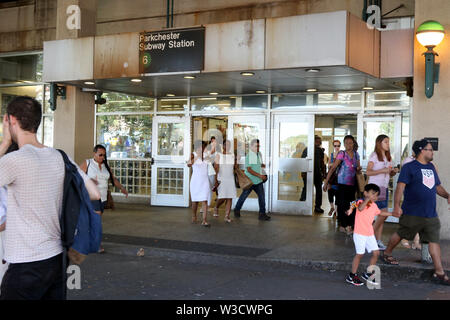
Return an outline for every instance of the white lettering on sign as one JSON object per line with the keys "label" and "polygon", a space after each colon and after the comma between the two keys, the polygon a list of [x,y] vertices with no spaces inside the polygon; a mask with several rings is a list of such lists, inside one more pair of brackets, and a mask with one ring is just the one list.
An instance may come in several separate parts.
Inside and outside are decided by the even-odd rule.
{"label": "white lettering on sign", "polygon": [[195,40],[179,40],[181,33],[176,33],[170,32],[172,33],[162,34],[161,33],[148,35],[140,35],[140,42],[139,46],[141,51],[145,51],[158,50],[165,51],[165,49],[195,47]]}
{"label": "white lettering on sign", "polygon": [[71,5],[67,7],[66,14],[69,15],[66,21],[66,25],[68,30],[74,30],[81,29],[81,11],[79,6],[77,5]]}

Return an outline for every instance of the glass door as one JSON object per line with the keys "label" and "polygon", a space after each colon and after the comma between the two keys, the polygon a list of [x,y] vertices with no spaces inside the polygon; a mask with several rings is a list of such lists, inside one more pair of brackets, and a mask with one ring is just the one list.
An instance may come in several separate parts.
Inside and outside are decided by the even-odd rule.
{"label": "glass door", "polygon": [[153,142],[152,151],[154,162],[152,170],[151,204],[159,206],[170,206],[189,207],[189,169],[186,163],[190,156],[190,124],[189,117],[170,116],[166,117],[160,116],[155,116],[153,122]]}
{"label": "glass door", "polygon": [[[402,115],[393,115],[383,116],[375,115],[373,116],[364,116],[362,119],[363,138],[362,145],[362,154],[359,154],[362,158],[361,164],[364,171],[366,170],[369,158],[375,147],[375,141],[378,135],[383,134],[387,135],[390,139],[390,149],[392,158],[393,166],[394,167],[401,164],[402,144]],[[393,209],[393,197],[399,175],[397,173],[390,181],[388,190],[389,194],[389,209]],[[392,217],[388,217],[387,222],[398,222],[398,218]]]}
{"label": "glass door", "polygon": [[[269,148],[266,143],[266,132],[265,127],[266,119],[265,115],[255,115],[249,116],[230,116],[228,119],[228,128],[226,136],[226,139],[230,140],[234,151],[237,156],[240,167],[243,171],[245,168],[245,158],[249,151],[250,143],[253,139],[259,139],[260,143],[260,152],[262,155],[263,162],[266,166],[265,171],[269,174],[268,152]],[[255,211],[259,210],[258,200],[255,192],[252,192],[244,203],[242,210]],[[266,208],[268,208],[268,188],[266,182],[264,186],[265,190]],[[237,196],[239,197],[242,192],[242,189],[237,189]],[[233,203],[233,209],[237,201],[238,200],[234,198]]]}
{"label": "glass door", "polygon": [[295,116],[289,115],[274,115],[273,122],[273,170],[272,193],[272,210],[276,212],[303,215],[312,215],[313,191],[314,137],[314,115]]}

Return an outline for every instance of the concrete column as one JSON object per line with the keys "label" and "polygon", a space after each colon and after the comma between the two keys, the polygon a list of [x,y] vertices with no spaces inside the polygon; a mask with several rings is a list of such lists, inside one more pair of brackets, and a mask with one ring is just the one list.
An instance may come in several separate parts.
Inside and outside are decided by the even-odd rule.
{"label": "concrete column", "polygon": [[[94,145],[95,131],[94,133],[95,113],[94,95],[91,93],[81,92],[80,88],[71,86],[67,86],[67,97],[65,101],[58,97],[56,110],[54,114],[54,147],[62,149],[78,163],[92,156],[92,150]],[[57,0],[56,40],[79,38],[82,37],[95,36],[96,32],[96,18],[97,0]],[[79,29],[71,29],[76,23],[79,18]],[[69,12],[67,13],[69,6],[73,6]]]}
{"label": "concrete column", "polygon": [[[412,131],[414,140],[420,139],[426,137],[435,137],[439,138],[439,144],[438,151],[434,152],[434,162],[437,167],[439,176],[443,187],[450,192],[450,167],[449,165],[450,153],[450,40],[450,2],[447,0],[415,0],[415,30],[426,20],[436,20],[444,26],[446,34],[444,39],[440,45],[434,49],[440,55],[436,58],[436,62],[440,62],[440,70],[439,83],[435,85],[434,95],[429,100],[425,95],[425,58],[421,54],[427,50],[415,38],[414,57],[414,92],[412,118]],[[437,208],[441,223],[441,239],[450,239],[450,213],[448,209],[447,201],[438,196],[437,199]]]}
{"label": "concrete column", "polygon": [[79,88],[72,86],[67,86],[67,97],[65,101],[58,97],[57,104],[57,108],[54,114],[54,147],[62,149],[79,164],[85,159],[92,157],[92,151],[94,144],[94,128],[95,114],[94,95],[91,93],[81,92]]}

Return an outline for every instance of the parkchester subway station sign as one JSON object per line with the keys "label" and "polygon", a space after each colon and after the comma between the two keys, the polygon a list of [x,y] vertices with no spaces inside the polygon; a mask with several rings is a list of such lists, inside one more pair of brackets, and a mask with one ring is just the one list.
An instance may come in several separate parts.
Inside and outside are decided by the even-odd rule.
{"label": "parkchester subway station sign", "polygon": [[144,74],[174,72],[199,71],[204,69],[204,57],[205,27],[174,30],[151,32],[144,32],[140,33],[139,44],[139,73]]}

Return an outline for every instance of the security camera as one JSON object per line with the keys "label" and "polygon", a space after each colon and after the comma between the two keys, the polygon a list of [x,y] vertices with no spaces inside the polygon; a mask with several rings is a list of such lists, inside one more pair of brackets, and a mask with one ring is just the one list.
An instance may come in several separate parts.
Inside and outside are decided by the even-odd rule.
{"label": "security camera", "polygon": [[95,93],[95,104],[100,105],[102,105],[106,103],[106,99],[102,97],[103,92],[100,91],[100,92]]}

